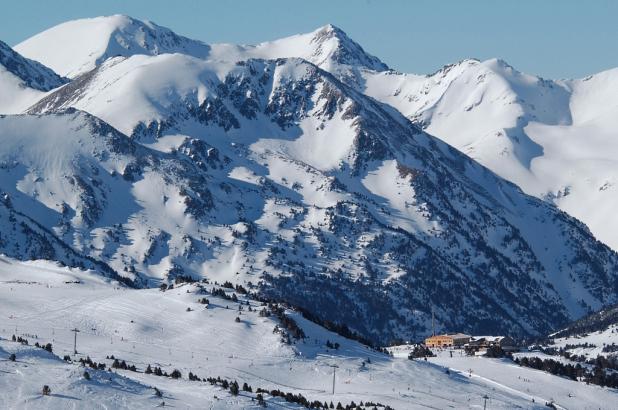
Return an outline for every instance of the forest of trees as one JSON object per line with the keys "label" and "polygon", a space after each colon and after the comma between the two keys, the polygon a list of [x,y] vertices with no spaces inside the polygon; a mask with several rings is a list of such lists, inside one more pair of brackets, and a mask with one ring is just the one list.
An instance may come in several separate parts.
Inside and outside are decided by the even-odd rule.
{"label": "forest of trees", "polygon": [[565,377],[575,380],[585,381],[587,383],[614,388],[618,388],[618,373],[605,366],[609,359],[599,356],[596,362],[591,370],[579,363],[574,365],[570,363],[563,363],[559,361],[551,359],[543,359],[536,357],[525,357],[517,358],[513,361],[521,366],[528,367],[548,372],[554,375]]}

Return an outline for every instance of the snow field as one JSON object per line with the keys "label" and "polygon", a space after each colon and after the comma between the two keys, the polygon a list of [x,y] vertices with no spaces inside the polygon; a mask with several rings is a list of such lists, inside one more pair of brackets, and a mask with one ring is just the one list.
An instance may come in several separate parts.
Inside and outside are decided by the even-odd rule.
{"label": "snow field", "polygon": [[[508,389],[491,386],[484,380],[469,379],[457,374],[447,375],[443,369],[432,364],[387,356],[327,331],[294,313],[290,313],[304,330],[308,338],[291,345],[282,344],[279,334],[272,333],[277,319],[258,316],[259,303],[249,300],[253,313],[244,306],[239,316],[237,303],[209,295],[200,294],[197,286],[186,284],[164,292],[155,289],[139,290],[126,289],[103,281],[91,273],[57,267],[47,262],[17,262],[4,258],[0,268],[0,335],[6,340],[16,333],[34,342],[52,343],[55,354],[61,357],[67,354],[76,358],[89,356],[92,360],[112,365],[106,357],[113,355],[143,371],[148,364],[161,367],[165,371],[180,370],[184,378],[177,380],[120,370],[107,382],[103,376],[96,376],[93,388],[79,378],[81,371],[36,349],[37,354],[44,356],[31,361],[27,382],[17,378],[4,361],[0,383],[19,386],[3,396],[4,402],[19,408],[27,408],[31,400],[51,400],[55,397],[36,398],[42,385],[48,383],[55,393],[84,400],[86,390],[95,396],[109,394],[110,406],[122,408],[133,402],[125,397],[127,390],[148,405],[156,403],[150,385],[164,392],[164,401],[199,408],[208,403],[217,408],[251,408],[242,398],[227,398],[224,392],[205,383],[189,382],[186,378],[189,370],[200,377],[219,376],[258,387],[301,393],[311,400],[351,402],[372,401],[390,405],[396,409],[419,408],[480,408],[482,394],[492,391],[492,408],[528,407],[528,400]],[[332,364],[338,364],[335,395],[331,394]],[[77,336],[77,356],[73,356],[74,326],[80,330]],[[3,341],[0,346],[7,352],[20,345]],[[342,345],[338,350],[325,348],[326,340]],[[208,308],[196,302],[201,296],[210,299]],[[87,408],[86,401],[80,401],[76,408]]]}

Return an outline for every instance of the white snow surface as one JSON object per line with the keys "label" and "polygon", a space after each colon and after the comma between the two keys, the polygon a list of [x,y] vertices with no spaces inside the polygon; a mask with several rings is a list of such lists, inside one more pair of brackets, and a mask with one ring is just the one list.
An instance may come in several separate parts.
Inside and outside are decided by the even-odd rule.
{"label": "white snow surface", "polygon": [[0,114],[16,114],[21,113],[44,96],[45,92],[24,86],[23,81],[0,65]]}
{"label": "white snow surface", "polygon": [[[454,350],[452,358],[449,350],[437,351],[437,357],[427,359],[432,363],[448,368],[453,373],[464,376],[470,380],[481,380],[496,389],[496,391],[505,390],[517,395],[529,403],[524,408],[534,408],[533,400],[536,405],[543,406],[550,401],[559,409],[579,409],[583,410],[604,409],[614,409],[617,393],[615,389],[599,387],[552,375],[546,372],[525,367],[521,367],[508,359],[496,359],[474,356],[467,356],[460,350]],[[492,397],[494,393],[489,391],[487,408],[493,408]]]}
{"label": "white snow surface", "polygon": [[[575,346],[567,349],[571,354],[582,355],[588,358],[594,359],[599,355],[603,356],[616,355],[616,352],[603,352],[603,348],[608,345],[618,344],[618,324],[613,324],[602,330],[583,334],[560,338],[553,339],[553,343],[550,345],[551,347],[564,348],[568,345]],[[589,347],[584,346],[588,343]]]}
{"label": "white snow surface", "polygon": [[[248,409],[257,407],[250,393],[235,397],[207,383],[188,381],[189,370],[200,377],[219,376],[258,387],[302,394],[311,400],[348,403],[368,400],[390,405],[396,409],[437,408],[481,408],[484,394],[489,394],[490,409],[545,408],[540,398],[554,397],[560,404],[568,390],[576,395],[567,403],[575,407],[587,399],[587,406],[604,409],[616,397],[614,392],[581,383],[573,385],[561,378],[485,359],[466,361],[451,359],[436,360],[439,366],[421,361],[410,361],[403,357],[389,357],[327,331],[292,312],[288,312],[306,332],[308,338],[289,345],[282,343],[278,334],[272,333],[277,319],[258,316],[260,303],[240,297],[244,309],[239,315],[237,303],[200,293],[197,285],[182,285],[164,292],[154,289],[136,290],[123,288],[90,272],[60,267],[45,261],[18,262],[2,256],[0,260],[0,337],[0,400],[6,408],[108,408],[153,408],[162,402],[178,408]],[[138,372],[118,370],[112,372],[88,369],[60,360],[66,354],[75,360],[88,357],[109,367],[113,361],[105,357],[112,355],[138,367]],[[160,367],[166,372],[179,368],[183,376],[178,380],[144,374],[147,364]],[[31,343],[52,343],[54,355],[32,346],[23,346],[9,340],[13,334],[26,338]],[[269,407],[291,406],[280,399],[265,395]],[[331,395],[332,371],[331,365],[338,365],[335,394]],[[39,392],[44,384],[50,385],[52,395],[43,398]],[[73,354],[74,328],[78,328],[77,354]],[[341,344],[338,350],[326,349],[327,340]],[[445,374],[443,366],[460,369],[462,373]],[[535,382],[525,384],[517,378],[519,374]],[[475,370],[472,379],[464,374],[470,366]],[[196,302],[206,296],[211,303],[206,306]],[[163,392],[163,398],[154,396],[154,386]],[[16,353],[16,362],[7,361],[9,353]],[[83,379],[83,370],[88,370],[92,380]],[[531,403],[531,397],[537,397],[537,404]],[[248,312],[246,301],[254,312]]]}

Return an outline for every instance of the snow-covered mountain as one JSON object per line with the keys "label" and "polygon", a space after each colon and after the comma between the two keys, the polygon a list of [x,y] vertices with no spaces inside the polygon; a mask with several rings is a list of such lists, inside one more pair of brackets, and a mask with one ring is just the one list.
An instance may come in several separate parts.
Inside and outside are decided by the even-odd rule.
{"label": "snow-covered mountain", "polygon": [[123,15],[112,16],[70,21],[51,28],[24,41],[14,48],[23,55],[41,62],[67,77],[74,78],[96,67],[111,57],[122,56],[126,57],[139,54],[154,55],[169,53],[180,53],[200,58],[232,62],[242,61],[253,58],[264,59],[290,58],[294,57],[306,60],[351,82],[361,81],[361,71],[368,70],[379,72],[389,69],[379,59],[365,52],[361,46],[353,41],[340,29],[332,25],[327,25],[307,34],[301,34],[255,45],[209,44],[179,36],[170,30],[150,22],[145,22]]}
{"label": "snow-covered mountain", "polygon": [[618,69],[611,70],[579,80],[553,81],[521,73],[503,61],[494,59],[483,62],[468,60],[446,67],[429,76],[421,76],[397,73],[392,71],[378,73],[364,71],[366,87],[363,92],[391,105],[432,134],[452,145],[498,174],[520,186],[525,192],[556,204],[563,210],[586,223],[597,238],[618,250],[618,219],[613,216],[613,211],[618,205],[618,192],[615,188],[618,172],[616,133],[618,126]]}
{"label": "snow-covered mountain", "polygon": [[[428,81],[424,96],[438,104],[451,87],[437,81],[440,74],[454,83],[461,72],[482,65],[487,70],[513,71],[501,61],[482,63],[470,61],[428,79],[394,73],[332,25],[314,32],[255,46],[211,45],[186,39],[156,25],[120,16],[65,23],[23,42],[16,49],[74,79],[47,94],[23,115],[0,118],[0,187],[14,206],[77,252],[104,263],[139,286],[150,286],[182,274],[241,283],[261,294],[290,302],[321,319],[343,324],[374,341],[419,337],[429,332],[432,307],[440,328],[483,333],[497,332],[518,335],[545,333],[618,298],[618,255],[592,236],[584,225],[541,200],[531,197],[448,145],[422,131],[409,120],[430,123],[376,92],[376,81]],[[491,109],[501,93],[490,86],[468,111]],[[19,237],[1,244],[3,253],[26,259]],[[547,95],[535,99],[561,102],[563,92],[548,85]],[[524,75],[513,80],[521,90],[534,81]],[[436,116],[441,112],[421,101],[418,109]],[[564,118],[542,111],[547,122],[560,123]]]}
{"label": "snow-covered mountain", "polygon": [[210,58],[218,60],[241,61],[252,58],[267,59],[290,58],[301,58],[333,74],[341,81],[361,87],[363,80],[362,73],[366,71],[377,72],[388,70],[388,66],[374,56],[370,55],[358,44],[348,37],[344,31],[337,27],[329,24],[310,33],[297,35],[252,46],[235,46],[227,44],[213,44]]}
{"label": "snow-covered mountain", "polygon": [[202,42],[177,35],[170,30],[148,21],[142,21],[123,15],[110,16],[70,21],[53,27],[22,42],[15,47],[16,51],[25,56],[41,62],[63,76],[72,78],[91,70],[110,57],[121,56],[129,56],[139,54],[156,55],[166,53],[184,53],[200,57],[208,56],[210,47]]}
{"label": "snow-covered mountain", "polygon": [[579,80],[553,81],[522,73],[501,60],[464,60],[426,76],[394,72],[352,40],[339,28],[329,25],[312,32],[251,46],[227,44],[207,44],[179,36],[167,29],[124,16],[113,16],[73,21],[54,27],[18,45],[16,50],[48,65],[64,75],[74,77],[103,63],[110,56],[178,52],[200,58],[231,63],[253,59],[302,58],[333,74],[340,80],[366,94],[390,105],[434,135],[460,150],[504,178],[520,186],[526,193],[551,202],[588,225],[596,238],[618,250],[618,219],[610,217],[618,202],[618,193],[614,188],[618,174],[618,165],[611,154],[616,151],[615,141],[618,71],[612,70]]}
{"label": "snow-covered mountain", "polygon": [[[76,248],[145,283],[180,273],[261,284],[261,292],[291,302],[326,319],[348,324],[365,336],[384,341],[394,337],[414,337],[427,331],[432,304],[445,328],[461,327],[478,331],[498,330],[516,334],[541,332],[614,298],[616,255],[592,238],[584,226],[539,200],[532,199],[440,141],[420,131],[396,111],[364,96],[314,65],[299,59],[259,60],[231,63],[170,54],[110,59],[96,69],[51,94],[30,109],[31,113],[51,113],[42,117],[24,116],[6,121],[78,121],[67,129],[86,130],[82,122],[93,118],[79,112],[53,115],[75,107],[102,119],[131,137],[114,136],[129,146],[119,156],[98,144],[106,139],[98,135],[68,137],[65,155],[84,159],[67,161],[82,167],[72,171],[39,171],[43,175],[82,175],[82,181],[70,195],[59,193],[54,181],[28,175],[24,178],[40,182],[13,194],[43,203],[58,215],[46,223]],[[30,174],[45,166],[45,162],[24,164]],[[14,150],[7,146],[6,156],[15,157]]]}
{"label": "snow-covered mountain", "polygon": [[13,50],[6,44],[0,41],[0,114],[11,114],[18,113],[23,111],[43,96],[45,92],[64,84],[67,80],[62,78],[48,68],[35,61],[25,58]]}

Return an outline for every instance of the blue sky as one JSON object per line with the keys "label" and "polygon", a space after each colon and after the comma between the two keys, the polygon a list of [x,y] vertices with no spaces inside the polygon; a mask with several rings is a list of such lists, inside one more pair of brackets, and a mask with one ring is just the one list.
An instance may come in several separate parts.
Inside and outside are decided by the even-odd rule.
{"label": "blue sky", "polygon": [[418,73],[430,73],[444,65],[470,57],[483,59],[499,56],[520,70],[550,78],[582,77],[609,68],[618,67],[618,1],[608,0],[514,0],[510,1],[488,0],[407,0],[329,0],[270,0],[218,1],[178,0],[174,1],[146,0],[121,1],[117,0],[21,0],[2,3],[0,17],[0,39],[12,45],[46,28],[70,19],[120,13],[151,20],[186,36],[212,42],[254,43],[312,30],[327,23],[335,24],[366,49],[396,70]]}

